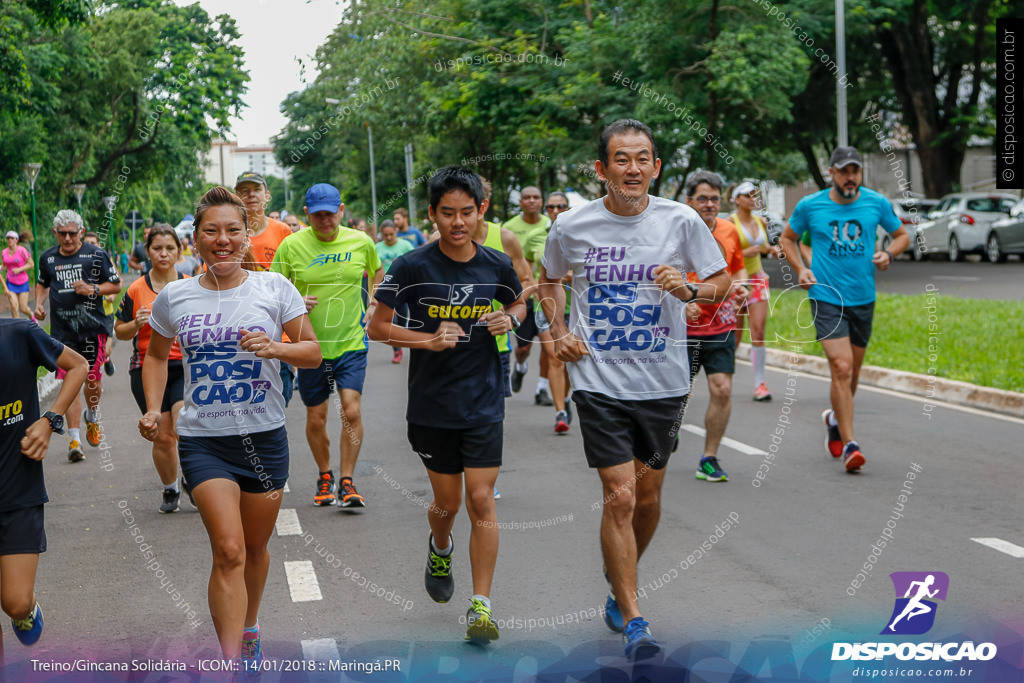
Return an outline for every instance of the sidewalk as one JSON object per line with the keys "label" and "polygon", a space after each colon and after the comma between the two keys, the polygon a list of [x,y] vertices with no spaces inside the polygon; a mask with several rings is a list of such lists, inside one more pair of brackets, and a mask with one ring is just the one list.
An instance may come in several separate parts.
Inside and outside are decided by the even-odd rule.
{"label": "sidewalk", "polygon": [[[926,405],[932,402],[960,405],[1020,418],[1024,418],[1024,394],[966,383],[933,376],[890,369],[876,366],[863,365],[859,381],[863,384],[921,397]],[[827,360],[820,357],[768,348],[766,358],[766,365],[783,368],[795,368],[805,373],[827,377],[830,373]],[[737,353],[737,358],[749,361],[751,345],[742,343]]]}

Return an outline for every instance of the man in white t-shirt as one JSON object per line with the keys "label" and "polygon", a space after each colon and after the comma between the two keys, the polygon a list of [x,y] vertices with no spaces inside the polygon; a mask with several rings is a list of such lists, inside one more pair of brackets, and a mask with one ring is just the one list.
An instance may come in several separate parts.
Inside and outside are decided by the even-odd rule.
{"label": "man in white t-shirt", "polygon": [[[588,465],[598,470],[603,489],[601,540],[607,578],[613,591],[606,602],[605,621],[612,630],[623,632],[629,659],[652,657],[660,648],[639,612],[636,596],[637,562],[654,534],[660,514],[660,493],[667,463],[689,391],[685,304],[694,300],[721,302],[729,292],[730,280],[720,250],[700,216],[686,205],[646,194],[661,165],[650,128],[638,121],[624,118],[609,125],[602,133],[596,170],[598,178],[607,184],[607,195],[558,216],[548,236],[542,260],[540,295],[555,343],[556,356],[568,364]],[[573,274],[571,319],[568,328],[559,312],[564,311],[564,291],[559,280],[571,270]],[[686,283],[686,272],[695,272],[701,283]]]}

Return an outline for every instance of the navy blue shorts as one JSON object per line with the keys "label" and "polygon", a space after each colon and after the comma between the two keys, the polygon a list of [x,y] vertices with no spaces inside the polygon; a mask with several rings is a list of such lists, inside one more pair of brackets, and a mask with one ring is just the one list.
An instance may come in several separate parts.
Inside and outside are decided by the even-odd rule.
{"label": "navy blue shorts", "polygon": [[[167,379],[160,409],[161,413],[170,412],[174,404],[183,401],[184,383],[184,372],[182,360],[169,360],[167,364]],[[146,413],[146,401],[142,378],[142,367],[130,370],[130,386],[131,392],[142,413]]]}
{"label": "navy blue shorts", "polygon": [[47,544],[44,526],[44,504],[0,513],[0,555],[29,554],[39,554],[46,551]]}
{"label": "navy blue shorts", "polygon": [[851,345],[863,348],[867,348],[872,332],[874,301],[868,304],[851,306],[841,306],[822,301],[810,299],[811,309],[814,320],[818,341],[849,337]]}
{"label": "navy blue shorts", "polygon": [[362,393],[367,363],[367,349],[343,353],[340,357],[332,360],[324,359],[317,369],[298,369],[298,387],[301,400],[308,407],[318,406],[326,402],[334,390],[350,389]]}
{"label": "navy blue shorts", "polygon": [[499,353],[502,369],[502,374],[504,390],[504,394],[506,398],[510,398],[513,394],[511,382],[511,362],[512,350],[507,351],[500,351]]}
{"label": "navy blue shorts", "polygon": [[204,436],[200,437],[179,435],[178,451],[181,468],[188,485],[193,488],[207,480],[219,478],[235,481],[244,493],[262,493],[283,488],[288,478],[289,462],[289,450],[286,430],[283,426],[269,431],[223,436]]}

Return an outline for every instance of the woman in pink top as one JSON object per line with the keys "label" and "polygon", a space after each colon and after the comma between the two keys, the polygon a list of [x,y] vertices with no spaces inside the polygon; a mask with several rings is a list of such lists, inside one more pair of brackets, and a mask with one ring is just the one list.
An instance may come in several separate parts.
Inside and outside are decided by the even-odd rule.
{"label": "woman in pink top", "polygon": [[6,247],[2,252],[2,267],[6,275],[6,291],[9,301],[13,318],[19,318],[18,312],[19,308],[35,322],[35,318],[29,306],[28,301],[30,287],[28,271],[33,268],[32,258],[30,252],[18,243],[19,237],[17,232],[9,231],[6,235]]}

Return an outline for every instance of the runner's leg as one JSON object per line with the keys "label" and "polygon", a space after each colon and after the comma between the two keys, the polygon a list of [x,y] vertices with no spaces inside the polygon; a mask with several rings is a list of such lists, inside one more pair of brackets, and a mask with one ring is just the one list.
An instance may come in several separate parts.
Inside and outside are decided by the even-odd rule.
{"label": "runner's leg", "polygon": [[428,522],[434,538],[434,542],[440,550],[445,550],[454,524],[455,516],[460,508],[462,496],[462,484],[463,478],[461,474],[446,474],[438,473],[428,469],[427,471],[434,496],[433,500],[428,510]]}
{"label": "runner's leg", "polygon": [[244,626],[255,626],[256,624],[269,568],[270,556],[267,546],[274,529],[282,500],[282,495],[272,495],[268,492],[254,493],[240,492],[240,509],[243,528],[245,548],[245,561],[244,576],[247,599]]}
{"label": "runner's leg", "polygon": [[604,501],[601,526],[601,542],[604,561],[613,590],[625,623],[640,615],[635,594],[637,581],[637,543],[633,528],[633,521],[635,505],[635,466],[632,461],[621,464],[597,469],[601,479]]}
{"label": "runner's leg", "polygon": [[706,436],[703,456],[717,456],[717,451],[729,421],[731,413],[731,392],[732,374],[719,372],[707,375],[710,396],[705,421]]}
{"label": "runner's leg", "polygon": [[637,560],[639,560],[654,535],[660,518],[661,506],[661,493],[666,471],[666,467],[658,470],[645,466],[640,460],[633,459],[637,479],[636,490],[636,503],[633,515],[633,527],[637,548]]}
{"label": "runner's leg", "polygon": [[[0,606],[5,614],[14,619],[23,619],[29,616],[35,607],[36,601],[34,587],[39,558],[38,553],[24,553],[0,556]],[[0,659],[0,669],[4,663]]]}
{"label": "runner's leg", "polygon": [[854,348],[850,342],[849,336],[839,338],[822,340],[821,344],[829,362],[831,377],[830,393],[831,403],[843,442],[847,443],[854,440],[853,429],[853,384]]}
{"label": "runner's leg", "polygon": [[341,409],[342,427],[340,447],[341,452],[340,469],[340,478],[353,477],[355,466],[359,455],[364,433],[361,415],[361,393],[352,389],[341,389]]}
{"label": "runner's leg", "polygon": [[211,615],[224,658],[235,659],[240,658],[242,632],[247,611],[246,560],[246,543],[241,514],[240,499],[241,493],[238,484],[232,480],[216,478],[204,481],[193,488],[193,495],[210,540],[213,557],[213,564],[208,587],[208,598]]}
{"label": "runner's leg", "polygon": [[307,406],[306,433],[307,441],[320,473],[330,471],[330,442],[326,427],[328,401],[315,406]]}
{"label": "runner's leg", "polygon": [[471,468],[464,469],[466,492],[466,507],[472,524],[469,547],[473,584],[473,594],[489,597],[495,568],[499,542],[499,535],[493,491],[499,469],[495,467]]}

